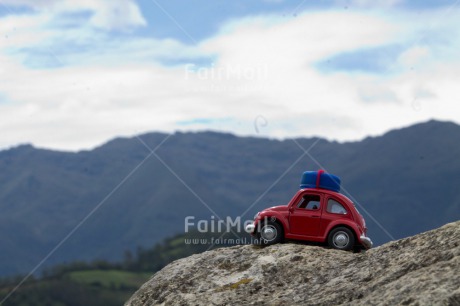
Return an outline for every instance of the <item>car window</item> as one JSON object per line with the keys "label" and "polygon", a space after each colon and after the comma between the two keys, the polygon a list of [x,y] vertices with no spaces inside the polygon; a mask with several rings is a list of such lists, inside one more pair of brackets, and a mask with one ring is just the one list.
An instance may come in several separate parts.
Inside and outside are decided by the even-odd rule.
{"label": "car window", "polygon": [[309,210],[316,210],[320,209],[320,196],[318,195],[304,195],[302,199],[299,202],[297,206],[299,208]]}
{"label": "car window", "polygon": [[343,205],[333,199],[329,199],[328,201],[327,208],[327,212],[337,214],[346,214],[347,212]]}

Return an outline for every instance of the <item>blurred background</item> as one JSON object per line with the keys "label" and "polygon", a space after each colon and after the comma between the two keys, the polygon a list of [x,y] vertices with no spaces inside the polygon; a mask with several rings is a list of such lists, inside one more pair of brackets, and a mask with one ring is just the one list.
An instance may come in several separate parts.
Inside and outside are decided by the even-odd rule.
{"label": "blurred background", "polygon": [[[302,171],[323,169],[342,178],[342,192],[352,199],[368,223],[369,234],[377,245],[432,229],[460,218],[460,196],[456,193],[460,182],[460,117],[459,94],[460,1],[356,0],[307,1],[263,0],[208,1],[146,0],[0,0],[0,239],[0,305],[120,305],[153,273],[174,259],[224,245],[187,245],[184,239],[210,236],[199,232],[184,233],[184,219],[188,216],[206,220],[230,217],[250,220],[256,212],[270,206],[286,204],[298,189]],[[227,233],[224,237],[246,236]]]}

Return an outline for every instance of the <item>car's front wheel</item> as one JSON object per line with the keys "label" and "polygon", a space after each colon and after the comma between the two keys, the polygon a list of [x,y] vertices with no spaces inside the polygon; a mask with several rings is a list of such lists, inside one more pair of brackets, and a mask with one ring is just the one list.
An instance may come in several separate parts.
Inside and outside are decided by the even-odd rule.
{"label": "car's front wheel", "polygon": [[348,250],[346,251],[353,249],[355,243],[355,239],[353,234],[351,230],[345,227],[339,227],[334,229],[329,233],[328,238],[328,245],[333,248],[335,249],[344,250]]}
{"label": "car's front wheel", "polygon": [[258,237],[260,241],[260,244],[265,245],[270,245],[278,243],[282,241],[283,239],[283,228],[276,222],[270,221],[266,221],[261,227],[258,233]]}

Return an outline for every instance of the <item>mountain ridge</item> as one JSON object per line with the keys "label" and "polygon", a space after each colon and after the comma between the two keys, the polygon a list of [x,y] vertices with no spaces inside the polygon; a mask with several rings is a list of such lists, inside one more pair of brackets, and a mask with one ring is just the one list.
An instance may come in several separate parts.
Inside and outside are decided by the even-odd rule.
{"label": "mountain ridge", "polygon": [[[369,234],[377,244],[415,234],[460,218],[460,196],[457,191],[460,169],[459,155],[460,126],[450,123],[432,121],[360,142],[341,144],[315,138],[295,139],[305,149],[312,147],[307,156],[292,139],[280,141],[261,138],[241,138],[234,135],[211,132],[201,133],[175,133],[156,152],[157,156],[149,156],[150,152],[137,138],[125,138],[114,140],[91,151],[67,153],[38,149],[28,146],[0,152],[0,244],[6,248],[0,255],[0,274],[27,273],[40,261],[100,203],[99,208],[84,224],[50,259],[48,265],[76,260],[93,260],[97,258],[116,260],[126,250],[134,250],[139,246],[150,246],[168,236],[184,231],[184,217],[189,216],[207,220],[212,216],[206,205],[220,216],[235,218],[248,209],[245,220],[266,207],[287,203],[298,188],[301,173],[306,170],[315,170],[322,167],[342,178],[344,194],[353,196],[359,209],[364,207],[392,236],[387,235],[363,210],[369,229]],[[150,148],[156,148],[168,135],[159,133],[150,133],[139,136]],[[125,179],[124,184],[114,190]]]}
{"label": "mountain ridge", "polygon": [[318,136],[305,137],[283,138],[281,139],[263,136],[264,135],[258,136],[254,135],[250,136],[242,136],[229,132],[209,130],[191,131],[190,132],[176,131],[172,133],[168,133],[153,131],[131,136],[120,136],[109,139],[91,148],[72,151],[73,150],[61,150],[37,146],[29,142],[21,143],[5,148],[0,149],[0,153],[7,151],[21,149],[31,149],[61,153],[75,154],[89,152],[99,149],[114,142],[121,141],[131,140],[154,134],[166,137],[169,135],[184,134],[194,135],[199,134],[217,134],[223,136],[230,136],[236,138],[259,139],[263,139],[280,142],[287,141],[294,139],[319,139],[330,143],[347,144],[358,143],[367,140],[383,137],[394,132],[396,132],[420,126],[449,125],[453,127],[458,126],[455,122],[448,120],[445,121],[441,120],[431,119],[426,121],[415,123],[414,124],[395,128],[381,134],[373,136],[367,136],[361,139],[357,140],[344,141],[332,140]]}

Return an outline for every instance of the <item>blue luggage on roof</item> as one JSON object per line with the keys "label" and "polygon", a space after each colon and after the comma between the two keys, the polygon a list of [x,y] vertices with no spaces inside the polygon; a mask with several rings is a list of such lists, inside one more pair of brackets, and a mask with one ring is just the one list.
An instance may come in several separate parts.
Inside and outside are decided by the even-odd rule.
{"label": "blue luggage on roof", "polygon": [[340,186],[341,182],[340,178],[334,175],[326,173],[322,170],[317,171],[307,171],[303,173],[301,180],[300,189],[311,188],[318,188],[325,189],[337,192],[341,191],[340,190]]}

